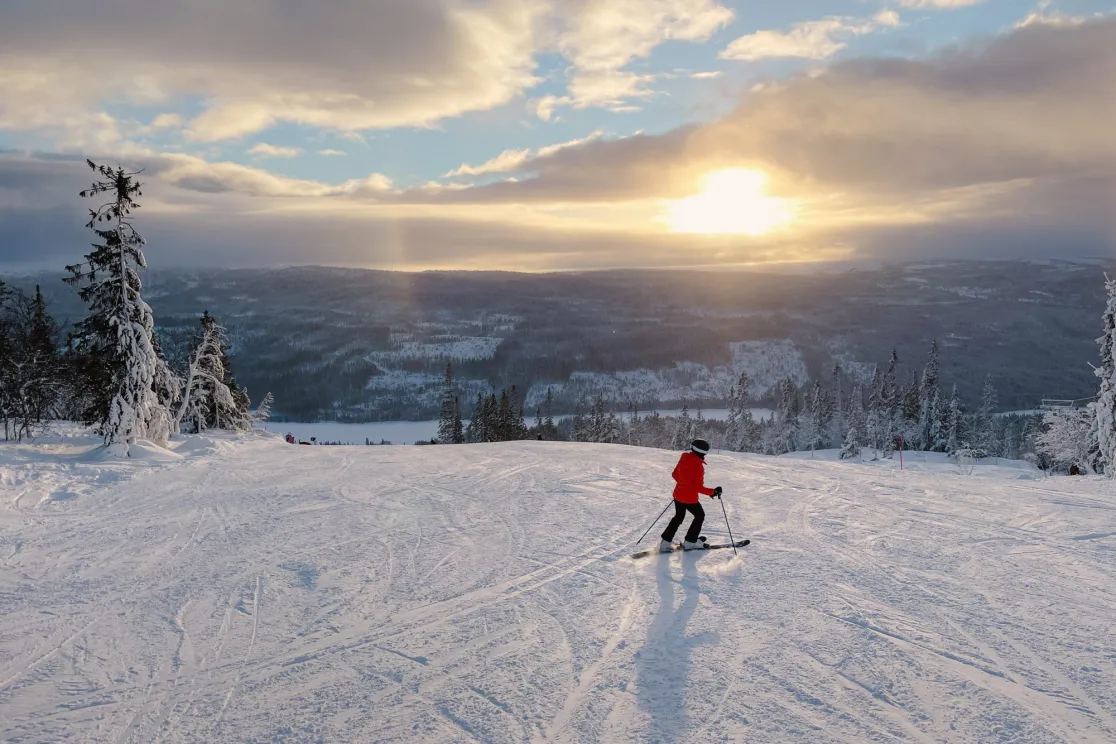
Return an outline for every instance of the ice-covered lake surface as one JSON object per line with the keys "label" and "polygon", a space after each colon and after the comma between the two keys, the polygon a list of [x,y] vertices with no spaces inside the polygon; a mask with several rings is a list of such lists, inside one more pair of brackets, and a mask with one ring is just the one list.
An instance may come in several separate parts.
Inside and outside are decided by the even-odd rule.
{"label": "ice-covered lake surface", "polygon": [[[140,445],[128,461],[105,456],[94,438],[71,434],[32,444],[0,444],[0,741],[16,743],[263,742],[734,742],[812,744],[823,742],[1111,742],[1116,740],[1116,500],[1112,482],[1101,477],[1049,478],[1019,462],[977,463],[970,472],[935,454],[880,462],[838,461],[833,451],[784,458],[710,453],[707,482],[725,487],[724,507],[735,536],[753,539],[746,549],[630,557],[639,536],[669,502],[675,452],[614,445],[538,442],[428,447],[299,447],[262,435],[185,437],[170,451]],[[716,543],[728,537],[720,505],[709,501],[705,534]]]}
{"label": "ice-covered lake surface", "polygon": [[[413,444],[417,441],[428,441],[437,435],[438,421],[395,421],[352,424],[329,422],[270,422],[265,425],[266,430],[280,434],[293,433],[299,440],[308,441],[315,436],[318,441],[339,442],[346,444],[365,444],[366,440],[376,444],[385,441],[395,444]],[[702,410],[703,418],[723,421],[728,415],[728,409]],[[756,418],[771,416],[772,410],[757,408],[751,410]],[[660,410],[660,416],[678,416],[681,410]],[[534,420],[532,416],[527,416],[527,424],[532,424]],[[557,421],[569,416],[557,416]],[[690,411],[692,417],[697,411]],[[641,412],[641,417],[648,412]]]}

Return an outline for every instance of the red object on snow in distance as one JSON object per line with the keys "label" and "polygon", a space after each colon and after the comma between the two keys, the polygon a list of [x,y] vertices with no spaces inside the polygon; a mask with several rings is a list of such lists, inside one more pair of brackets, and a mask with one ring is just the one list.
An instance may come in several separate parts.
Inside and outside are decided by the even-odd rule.
{"label": "red object on snow in distance", "polygon": [[699,502],[699,494],[710,496],[714,493],[713,489],[704,486],[704,461],[692,452],[684,452],[672,474],[677,485],[674,490],[673,497],[678,502],[691,504]]}

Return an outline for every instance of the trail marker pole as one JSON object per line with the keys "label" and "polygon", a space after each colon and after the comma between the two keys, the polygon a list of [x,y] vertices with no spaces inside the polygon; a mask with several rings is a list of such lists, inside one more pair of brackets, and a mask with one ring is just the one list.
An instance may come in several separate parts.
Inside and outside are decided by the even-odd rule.
{"label": "trail marker pole", "polygon": [[901,434],[898,438],[899,446],[899,451],[901,471],[903,470],[903,440]]}

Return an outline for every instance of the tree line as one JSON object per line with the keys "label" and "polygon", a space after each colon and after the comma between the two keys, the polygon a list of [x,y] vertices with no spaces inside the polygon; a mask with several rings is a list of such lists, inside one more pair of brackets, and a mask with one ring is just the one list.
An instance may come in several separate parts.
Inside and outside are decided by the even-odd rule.
{"label": "tree line", "polygon": [[34,298],[0,284],[0,413],[6,439],[21,439],[39,432],[51,419],[68,419],[91,425],[120,455],[128,455],[129,446],[142,438],[164,447],[171,435],[216,429],[238,430],[249,427],[253,419],[267,418],[272,401],[269,394],[252,413],[247,391],[237,384],[231,368],[227,332],[207,310],[202,315],[184,365],[176,370],[167,360],[155,332],[152,308],[143,299],[140,273],[147,265],[143,250],[146,242],[134,226],[133,215],[142,192],[137,173],[87,162],[98,178],[79,196],[97,200],[86,225],[97,237],[84,261],[66,267],[66,283],[76,288],[89,312],[65,334],[47,310],[38,286]]}

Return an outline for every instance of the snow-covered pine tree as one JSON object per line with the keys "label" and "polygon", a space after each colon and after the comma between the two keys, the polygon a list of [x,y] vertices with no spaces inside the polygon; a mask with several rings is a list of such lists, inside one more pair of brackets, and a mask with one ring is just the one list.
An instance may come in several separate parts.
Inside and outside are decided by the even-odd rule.
{"label": "snow-covered pine tree", "polygon": [[946,415],[946,439],[945,452],[953,456],[962,448],[968,448],[968,444],[964,429],[965,419],[963,407],[956,386],[954,384]]}
{"label": "snow-covered pine tree", "polygon": [[437,438],[439,444],[452,444],[454,439],[454,419],[456,408],[456,385],[454,380],[452,362],[447,362],[444,373],[442,398],[439,416],[439,424]]}
{"label": "snow-covered pine tree", "polygon": [[478,391],[474,404],[473,414],[466,428],[464,433],[466,441],[472,443],[476,443],[485,441],[483,437],[482,420],[484,409],[484,396]]}
{"label": "snow-covered pine tree", "polygon": [[[120,454],[128,455],[128,446],[138,438],[150,436],[147,423],[166,418],[153,387],[158,363],[154,340],[154,323],[150,307],[142,299],[139,272],[147,266],[142,249],[145,242],[131,223],[131,213],[140,206],[134,198],[143,194],[135,173],[86,162],[102,178],[80,194],[91,199],[105,193],[110,200],[91,210],[87,227],[93,230],[101,242],[94,244],[84,263],[67,266],[70,275],[65,281],[72,285],[81,285],[78,296],[89,305],[89,316],[76,324],[71,335],[75,352],[85,358],[84,370],[91,375],[91,407],[86,413],[86,422],[98,425],[107,445],[120,445]],[[100,223],[107,223],[107,229],[98,228]]]}
{"label": "snow-covered pine tree", "polygon": [[981,404],[976,414],[974,425],[974,445],[989,455],[996,455],[999,449],[998,433],[994,416],[998,407],[998,396],[990,375],[986,375],[982,388],[981,399]]}
{"label": "snow-covered pine tree", "polygon": [[836,433],[844,431],[844,412],[843,377],[843,371],[839,363],[835,363],[831,373],[831,379],[833,415],[831,421],[829,434],[835,442],[837,439]]}
{"label": "snow-covered pine tree", "polygon": [[865,445],[879,451],[884,436],[886,409],[883,373],[877,365],[874,371],[870,386],[869,393],[865,434]]}
{"label": "snow-covered pine tree", "polygon": [[1096,376],[1100,378],[1100,388],[1097,400],[1091,404],[1094,424],[1091,435],[1095,440],[1105,472],[1111,477],[1116,477],[1116,280],[1106,277],[1107,304],[1102,316],[1103,333],[1097,340],[1101,350],[1101,365],[1095,369]]}
{"label": "snow-covered pine tree", "polygon": [[589,424],[589,437],[588,441],[600,443],[609,441],[610,432],[608,418],[606,414],[603,393],[598,393],[592,409]]}
{"label": "snow-covered pine tree", "polygon": [[453,439],[453,444],[461,444],[466,442],[466,436],[461,414],[460,397],[455,397],[454,404]]}
{"label": "snow-covered pine tree", "polygon": [[919,414],[919,426],[922,446],[925,451],[940,451],[944,449],[945,437],[942,421],[945,411],[942,398],[940,379],[939,345],[935,339],[932,344],[920,383]]}
{"label": "snow-covered pine tree", "polygon": [[585,401],[583,393],[579,393],[574,406],[574,411],[571,421],[571,432],[573,441],[578,442],[585,442],[590,441],[589,437],[589,427],[585,415]]}
{"label": "snow-covered pine tree", "polygon": [[265,423],[270,419],[272,405],[273,407],[274,399],[272,392],[268,392],[257,406],[256,410],[252,415],[252,422]]}
{"label": "snow-covered pine tree", "polygon": [[1095,473],[1100,458],[1097,447],[1096,406],[1058,409],[1047,412],[1044,417],[1044,431],[1036,438],[1036,451],[1048,457],[1055,463],[1061,464],[1067,467],[1075,465],[1090,474]]}
{"label": "snow-covered pine tree", "polygon": [[552,440],[557,439],[557,429],[553,417],[553,394],[552,389],[548,386],[543,405],[543,412],[544,418],[543,422],[544,432],[544,438]]}
{"label": "snow-covered pine tree", "polygon": [[206,310],[202,317],[189,358],[179,407],[172,421],[172,432],[199,433],[211,429],[237,430],[247,428],[250,424],[245,405],[230,388],[228,381],[231,377],[226,367],[228,363],[225,331]]}
{"label": "snow-covered pine tree", "polygon": [[688,449],[690,444],[693,439],[693,429],[692,420],[689,413],[688,407],[685,403],[676,422],[675,429],[672,438],[670,448],[676,450],[683,450]]}
{"label": "snow-covered pine tree", "polygon": [[839,455],[840,459],[848,459],[859,458],[861,449],[858,432],[854,425],[854,427],[849,428]]}

